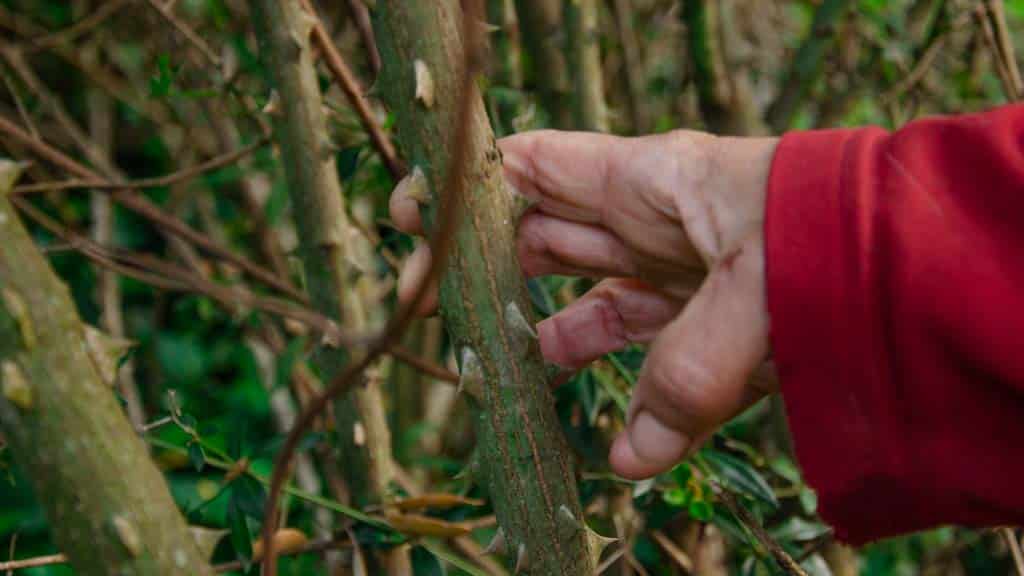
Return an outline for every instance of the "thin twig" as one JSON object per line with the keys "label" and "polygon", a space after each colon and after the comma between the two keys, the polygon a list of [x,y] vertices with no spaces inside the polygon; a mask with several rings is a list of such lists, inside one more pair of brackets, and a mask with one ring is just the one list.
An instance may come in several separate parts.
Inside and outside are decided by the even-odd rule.
{"label": "thin twig", "polygon": [[[0,570],[12,571],[29,568],[64,564],[68,561],[64,553],[42,556],[5,562],[0,562]],[[312,542],[299,549],[287,552],[288,556],[322,551],[349,548],[352,544],[349,540],[332,540],[328,541],[318,541]],[[223,573],[241,570],[244,566],[240,560],[213,565],[214,573]]]}
{"label": "thin twig", "polygon": [[26,52],[33,52],[49,48],[58,44],[67,43],[99,26],[116,13],[126,4],[129,0],[109,0],[99,4],[91,13],[65,28],[29,40],[30,45]]}
{"label": "thin twig", "polygon": [[747,528],[755,538],[771,555],[782,570],[791,576],[807,576],[806,572],[767,532],[761,525],[736,499],[730,492],[713,482],[712,486],[720,500],[741,525]]}
{"label": "thin twig", "polygon": [[595,575],[601,575],[610,567],[624,555],[626,551],[626,547],[619,547],[608,556],[595,570]]}
{"label": "thin twig", "polygon": [[623,547],[625,560],[626,560],[627,564],[641,576],[650,576],[649,573],[630,550],[628,547]]}
{"label": "thin twig", "polygon": [[[179,219],[165,212],[161,208],[144,197],[119,188],[112,193],[112,198],[125,207],[148,219],[162,229],[181,237],[208,252],[237,266],[254,278],[301,302],[306,302],[306,296],[288,281],[236,254],[207,236],[195,230]],[[5,118],[0,117],[0,133],[4,134],[52,164],[80,178],[94,181],[103,180],[100,175],[69,157],[40,139],[35,138]]]}
{"label": "thin twig", "polygon": [[166,416],[145,424],[138,428],[137,432],[143,434],[164,426],[174,422],[174,419],[170,416]]}
{"label": "thin twig", "polygon": [[348,5],[351,13],[354,20],[373,73],[375,77],[379,74],[382,66],[380,55],[376,43],[375,35],[369,14],[369,10],[363,0],[348,0]]}
{"label": "thin twig", "polygon": [[187,291],[188,287],[182,283],[173,281],[161,276],[123,265],[110,257],[108,253],[89,239],[81,234],[71,234],[60,224],[35,207],[25,199],[18,197],[11,197],[12,204],[31,219],[62,240],[72,249],[79,252],[95,263],[103,267],[161,289]]}
{"label": "thin twig", "polygon": [[358,81],[331,40],[318,16],[308,0],[301,0],[304,9],[315,18],[312,36],[322,52],[326,64],[339,87],[344,93],[360,119],[360,122],[366,131],[392,176],[397,182],[405,173],[406,169],[399,159],[394,146],[377,122],[360,86]]}
{"label": "thin twig", "polygon": [[[274,297],[255,294],[242,286],[225,286],[207,279],[187,269],[148,254],[141,254],[105,247],[78,233],[69,229],[36,208],[23,198],[13,196],[12,201],[16,207],[48,231],[65,242],[67,246],[81,253],[96,264],[161,289],[201,294],[214,300],[235,313],[247,307],[299,322],[323,335],[323,339],[331,345],[355,347],[367,343],[366,337],[346,332],[333,320],[308,307]],[[458,375],[441,366],[421,357],[396,343],[386,351],[391,356],[435,378],[451,383],[458,383]]]}
{"label": "thin twig", "polygon": [[475,75],[483,60],[478,53],[479,40],[477,26],[480,11],[476,0],[469,0],[462,12],[461,32],[464,39],[464,53],[458,69],[460,83],[456,108],[451,162],[448,167],[445,190],[449,193],[445,201],[440,203],[437,230],[431,240],[431,252],[433,256],[428,272],[423,276],[413,296],[391,319],[381,335],[370,347],[362,358],[350,364],[338,377],[334,379],[322,394],[310,402],[286,439],[276,458],[269,488],[263,522],[263,538],[267,545],[263,564],[264,576],[276,576],[276,552],[272,538],[281,493],[291,469],[291,461],[301,439],[334,398],[348,389],[361,373],[384,352],[398,343],[430,288],[437,281],[445,268],[454,236],[468,165],[471,131],[469,119],[473,109]]}
{"label": "thin twig", "polygon": [[[16,531],[12,536],[10,541],[9,548],[9,559],[13,560],[16,548],[17,541],[18,537],[18,533]],[[13,575],[13,569],[8,569],[6,573],[9,576]]]}
{"label": "thin twig", "polygon": [[6,46],[0,51],[7,62],[28,88],[42,101],[52,117],[78,148],[91,163],[109,176],[114,176],[116,169],[111,163],[108,158],[90,138],[83,128],[78,125],[56,95],[44,84],[25,60],[21,50],[12,46]]}
{"label": "thin twig", "polygon": [[19,560],[14,560],[6,562],[0,562],[0,570],[5,570],[10,571],[28,568],[67,563],[67,557],[63,554],[53,554],[49,555],[36,557]]}
{"label": "thin twig", "polygon": [[1005,540],[1013,558],[1017,576],[1024,576],[1024,554],[1021,549],[1021,545],[1017,538],[1014,530],[1009,527],[1003,527],[998,530]]}
{"label": "thin twig", "polygon": [[207,43],[186,24],[179,19],[168,6],[162,3],[158,0],[147,0],[150,5],[166,20],[184,36],[207,60],[211,64],[215,66],[220,66],[221,60],[219,56],[211,49]]}
{"label": "thin twig", "polygon": [[975,6],[974,11],[975,16],[980,26],[983,40],[991,53],[996,65],[996,69],[1006,95],[1008,99],[1012,101],[1018,98],[1016,87],[1006,62],[1003,57],[989,18],[987,6],[985,3],[980,3]]}
{"label": "thin twig", "polygon": [[879,100],[883,106],[895,100],[910,90],[920,82],[931,68],[935,60],[945,47],[953,33],[963,28],[970,20],[969,16],[965,13],[956,18],[949,29],[934,37],[928,45],[917,62],[905,77],[894,86],[882,94]]}
{"label": "thin twig", "polygon": [[1003,0],[988,0],[988,8],[994,25],[997,42],[1010,79],[1014,86],[1015,93],[1019,96],[1024,93],[1024,82],[1021,77],[1021,73],[1016,61],[1015,50],[1008,28]]}
{"label": "thin twig", "polygon": [[28,194],[75,189],[92,189],[96,190],[113,189],[137,190],[141,189],[172,186],[189,180],[204,174],[233,164],[270,142],[268,138],[263,138],[242,148],[210,159],[206,161],[163,176],[151,178],[117,182],[103,179],[98,180],[84,179],[73,179],[16,186],[12,191],[13,194]]}
{"label": "thin twig", "polygon": [[653,530],[650,534],[655,541],[673,560],[678,566],[688,573],[693,572],[694,565],[692,559],[670,538],[665,533],[660,530]]}
{"label": "thin twig", "polygon": [[3,81],[14,102],[19,115],[22,121],[28,128],[31,134],[38,138],[39,132],[27,111],[24,105],[23,100],[14,85],[6,71],[7,70],[0,70],[0,76],[2,76]]}

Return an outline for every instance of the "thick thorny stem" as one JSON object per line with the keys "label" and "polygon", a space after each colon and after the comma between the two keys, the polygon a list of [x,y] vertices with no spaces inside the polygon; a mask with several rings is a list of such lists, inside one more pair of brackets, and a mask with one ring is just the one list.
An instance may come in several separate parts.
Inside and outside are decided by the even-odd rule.
{"label": "thick thorny stem", "polygon": [[0,427],[45,509],[59,547],[81,574],[127,574],[181,575],[212,574],[193,541],[161,475],[119,405],[109,383],[102,379],[94,347],[90,346],[67,287],[54,274],[20,222],[7,197],[17,169],[7,160],[0,167],[0,389]]}
{"label": "thick thorny stem", "polygon": [[[378,0],[374,15],[383,66],[380,82],[383,96],[395,114],[400,144],[411,166],[420,168],[430,183],[434,200],[423,214],[430,230],[440,208],[457,201],[462,214],[441,288],[441,310],[460,359],[473,358],[462,370],[479,383],[479,430],[483,475],[508,544],[507,565],[536,574],[592,575],[595,563],[582,517],[576,486],[576,473],[555,412],[539,347],[529,323],[530,302],[515,255],[515,199],[503,180],[500,155],[479,96],[474,95],[467,115],[460,114],[454,97],[467,79],[459,74],[465,44],[459,30],[460,10],[454,0]],[[468,122],[466,169],[460,175],[466,193],[452,197],[447,170],[455,145],[452,126]],[[427,76],[434,98],[414,98]],[[559,511],[564,508],[574,520],[568,523]]]}
{"label": "thick thorny stem", "polygon": [[[300,238],[300,250],[311,300],[323,315],[341,319],[343,324],[359,331],[367,328],[366,309],[354,284],[362,272],[356,262],[357,243],[367,242],[348,220],[335,160],[335,147],[329,139],[321,94],[314,65],[310,34],[320,29],[318,20],[302,7],[300,0],[262,0],[252,2],[263,55],[280,98],[280,108],[275,131],[282,148],[282,157]],[[386,498],[392,477],[391,442],[378,380],[368,379],[362,386],[341,398],[336,409],[347,480],[354,500],[359,504],[379,503]],[[341,374],[350,360],[344,349],[322,345],[314,359],[325,380],[331,380]],[[392,554],[404,553],[402,548],[394,548]]]}

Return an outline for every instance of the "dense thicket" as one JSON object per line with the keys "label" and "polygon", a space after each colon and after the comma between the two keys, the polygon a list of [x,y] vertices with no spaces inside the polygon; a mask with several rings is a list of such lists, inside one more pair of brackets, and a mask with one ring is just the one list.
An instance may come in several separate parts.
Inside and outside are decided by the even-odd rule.
{"label": "dense thicket", "polygon": [[[596,361],[554,391],[529,324],[571,303],[592,285],[587,279],[552,277],[524,280],[515,265],[514,228],[522,205],[507,191],[494,138],[545,126],[632,135],[686,128],[741,135],[871,123],[893,128],[922,115],[983,109],[1024,95],[1013,42],[1024,22],[1024,2],[983,0],[834,0],[767,2],[760,0],[181,0],[0,0],[0,155],[16,160],[0,165],[0,570],[39,574],[258,573],[267,549],[259,534],[271,532],[281,574],[774,574],[1010,573],[1020,531],[943,528],[854,550],[834,543],[791,454],[781,407],[768,399],[730,422],[693,458],[649,482],[625,482],[609,473],[606,458],[645,352],[634,346]],[[444,319],[412,319],[393,296],[398,273],[416,243],[388,223],[388,195],[399,184],[417,192],[435,251],[448,257],[437,273]]]}

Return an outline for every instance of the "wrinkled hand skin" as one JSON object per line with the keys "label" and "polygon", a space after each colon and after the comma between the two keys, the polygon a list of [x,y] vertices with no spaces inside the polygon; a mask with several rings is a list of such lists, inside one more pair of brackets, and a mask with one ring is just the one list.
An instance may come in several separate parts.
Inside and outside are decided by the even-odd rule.
{"label": "wrinkled hand skin", "polygon": [[[631,399],[626,430],[615,440],[608,458],[614,471],[627,479],[645,479],[668,469],[691,453],[723,423],[771,391],[752,383],[750,377],[768,355],[768,319],[765,300],[763,225],[767,179],[777,138],[727,138],[686,131],[636,138],[572,132],[536,131],[500,140],[507,182],[536,203],[520,221],[517,236],[518,257],[524,273],[532,277],[552,274],[582,276],[601,279],[588,293],[537,326],[542,350],[547,361],[575,370],[604,355],[633,343],[649,344],[649,351]],[[390,200],[391,218],[400,229],[412,234],[422,234],[417,200],[406,195],[400,185]],[[399,299],[408,299],[430,264],[429,248],[422,243],[405,263],[399,282]],[[429,315],[437,306],[436,286],[418,312]]]}

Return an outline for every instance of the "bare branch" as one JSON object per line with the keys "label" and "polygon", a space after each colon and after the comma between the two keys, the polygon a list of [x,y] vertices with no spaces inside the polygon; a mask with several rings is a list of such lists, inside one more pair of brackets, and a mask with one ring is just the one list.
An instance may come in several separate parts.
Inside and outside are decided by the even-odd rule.
{"label": "bare branch", "polygon": [[173,12],[172,7],[166,5],[159,0],[147,0],[150,5],[166,20],[186,38],[203,56],[209,63],[215,67],[219,67],[221,63],[220,57],[211,49],[207,43],[186,24],[179,19]]}
{"label": "bare branch", "polygon": [[379,74],[381,67],[381,62],[379,52],[377,48],[375,36],[367,7],[363,0],[347,0],[350,11],[355,21],[374,76]]}
{"label": "bare branch", "polygon": [[278,501],[290,470],[291,461],[302,437],[331,400],[349,388],[364,371],[383,353],[398,343],[432,284],[437,282],[446,264],[450,248],[453,243],[459,205],[465,184],[471,125],[469,121],[474,101],[475,71],[480,68],[476,23],[479,19],[476,3],[472,1],[462,16],[461,30],[466,43],[458,72],[460,79],[454,127],[453,147],[447,181],[448,200],[441,204],[436,232],[431,240],[432,258],[430,269],[423,277],[412,298],[391,318],[380,337],[372,343],[363,357],[349,364],[344,371],[329,384],[323,394],[310,402],[286,439],[276,458],[270,485],[264,519],[264,538],[268,543],[264,564],[264,576],[276,576],[276,558],[273,542],[270,538],[277,515]]}
{"label": "bare branch", "polygon": [[331,40],[308,0],[301,0],[304,9],[316,19],[313,26],[312,37],[322,51],[325,63],[339,86],[355,110],[363,126],[392,176],[396,181],[402,177],[406,171],[391,141],[379,125],[363,93],[358,81]]}
{"label": "bare branch", "polygon": [[96,180],[80,179],[46,182],[16,186],[12,192],[19,195],[75,189],[114,190],[118,189],[133,190],[161,187],[166,187],[185,182],[209,172],[231,165],[269,143],[269,138],[263,138],[240,149],[210,159],[206,161],[160,177],[116,182],[103,179]]}
{"label": "bare branch", "polygon": [[[361,347],[372,340],[363,335],[346,332],[333,320],[308,307],[274,297],[258,295],[241,286],[225,286],[207,279],[187,269],[149,254],[141,254],[102,246],[83,235],[69,229],[39,210],[23,199],[15,197],[11,200],[19,210],[48,231],[65,242],[67,246],[99,265],[158,288],[166,290],[195,293],[209,297],[234,313],[246,308],[258,310],[297,322],[313,330],[333,346]],[[458,375],[396,344],[388,348],[386,352],[395,358],[435,378],[454,384],[458,382]]]}
{"label": "bare branch", "polygon": [[28,40],[30,44],[29,53],[49,48],[62,43],[69,43],[78,37],[88,33],[101,25],[118,12],[130,0],[111,0],[101,3],[89,14],[73,24],[63,29]]}
{"label": "bare branch", "polygon": [[780,567],[790,576],[807,576],[806,572],[768,533],[761,525],[737,500],[728,490],[713,482],[712,485],[717,496],[735,518],[754,535],[757,540],[771,555]]}
{"label": "bare branch", "polygon": [[[233,264],[260,281],[301,302],[306,300],[305,295],[291,285],[288,281],[234,253],[205,235],[193,229],[179,219],[167,213],[147,199],[128,190],[118,189],[111,194],[114,200],[151,221],[159,227],[183,238],[212,254]],[[0,132],[29,149],[38,156],[58,167],[85,180],[95,181],[104,180],[100,175],[72,159],[43,141],[33,137],[5,118],[0,117]]]}

